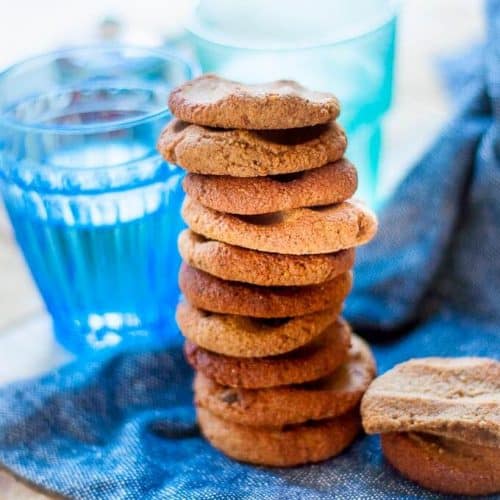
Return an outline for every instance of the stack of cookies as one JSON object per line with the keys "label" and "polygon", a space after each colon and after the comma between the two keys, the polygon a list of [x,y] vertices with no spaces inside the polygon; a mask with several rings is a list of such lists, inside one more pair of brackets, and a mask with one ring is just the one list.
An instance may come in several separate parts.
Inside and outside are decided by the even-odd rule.
{"label": "stack of cookies", "polygon": [[176,118],[166,127],[159,141],[159,150],[168,162],[175,162],[189,172],[183,184],[187,194],[181,214],[189,227],[179,237],[179,250],[184,261],[178,278],[185,300],[177,308],[177,322],[186,339],[185,356],[197,372],[194,385],[199,424],[204,435],[216,447],[233,458],[257,464],[287,466],[319,461],[336,455],[352,442],[360,429],[359,402],[375,373],[375,364],[368,346],[351,332],[348,324],[340,316],[342,305],[351,288],[355,247],[369,241],[376,232],[376,217],[362,205],[350,199],[357,187],[356,168],[345,158],[346,136],[335,120],[339,113],[339,102],[330,94],[309,91],[294,82],[282,81],[261,85],[244,85],[207,74],[172,91],[168,104]]}

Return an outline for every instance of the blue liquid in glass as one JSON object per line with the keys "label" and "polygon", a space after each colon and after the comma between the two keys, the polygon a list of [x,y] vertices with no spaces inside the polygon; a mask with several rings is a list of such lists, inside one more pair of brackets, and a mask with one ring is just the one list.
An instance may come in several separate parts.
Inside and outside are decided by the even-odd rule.
{"label": "blue liquid in glass", "polygon": [[[156,140],[165,121],[164,116],[161,121],[155,120],[126,127],[85,134],[30,134],[23,130],[21,138],[16,132],[5,138],[4,164],[0,176],[0,187],[19,243],[36,283],[53,318],[56,335],[62,344],[74,351],[80,351],[90,345],[94,349],[143,340],[148,343],[162,340],[164,336],[174,331],[173,310],[178,298],[177,273],[180,261],[176,246],[176,238],[182,226],[179,214],[183,194],[181,189],[182,171],[162,161],[155,149]],[[44,123],[69,129],[73,126],[84,127],[88,124],[107,123],[143,116],[148,110],[107,109],[98,97],[109,93],[109,89],[95,89],[87,94],[86,101],[81,108],[45,115]],[[75,102],[73,93],[55,97],[61,102]],[[126,96],[132,99],[133,91]],[[145,96],[135,96],[139,101]]]}

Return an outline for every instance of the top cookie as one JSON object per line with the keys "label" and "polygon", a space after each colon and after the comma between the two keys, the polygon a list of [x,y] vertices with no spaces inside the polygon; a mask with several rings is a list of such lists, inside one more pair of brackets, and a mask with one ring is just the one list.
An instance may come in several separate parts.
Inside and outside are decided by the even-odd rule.
{"label": "top cookie", "polygon": [[262,84],[247,85],[233,81],[224,79],[212,74],[207,74],[183,84],[172,91],[169,97],[168,104],[173,114],[184,121],[211,127],[249,129],[284,129],[310,126],[325,123],[337,117],[340,111],[339,102],[332,94],[307,90],[295,81],[283,80]]}
{"label": "top cookie", "polygon": [[500,362],[485,358],[462,357],[464,358],[429,358],[415,359],[398,365],[377,379],[371,384],[362,401],[361,410],[364,429],[369,433],[408,432],[423,432],[466,441],[471,444],[500,447]]}

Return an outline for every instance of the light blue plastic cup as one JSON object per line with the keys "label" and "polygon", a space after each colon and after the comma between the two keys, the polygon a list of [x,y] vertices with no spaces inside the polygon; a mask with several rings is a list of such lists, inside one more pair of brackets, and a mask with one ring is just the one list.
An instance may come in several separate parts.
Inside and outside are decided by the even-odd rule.
{"label": "light blue plastic cup", "polygon": [[204,72],[215,72],[225,77],[249,83],[263,82],[281,78],[294,79],[315,90],[331,91],[340,99],[342,106],[340,121],[346,129],[349,139],[348,157],[358,167],[360,182],[357,196],[371,204],[375,204],[382,135],[383,116],[391,106],[397,9],[394,0],[353,0],[346,2],[339,0],[252,0],[241,2],[226,0],[200,0],[188,24],[189,37]]}

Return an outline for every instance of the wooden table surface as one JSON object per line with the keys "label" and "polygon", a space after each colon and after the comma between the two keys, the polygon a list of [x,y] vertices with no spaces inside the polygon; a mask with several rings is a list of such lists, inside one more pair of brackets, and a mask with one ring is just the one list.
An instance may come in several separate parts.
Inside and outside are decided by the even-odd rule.
{"label": "wooden table surface", "polygon": [[[430,142],[449,114],[450,107],[445,97],[434,68],[435,56],[452,52],[466,45],[468,41],[480,39],[483,28],[481,12],[481,3],[468,0],[409,0],[403,5],[399,28],[399,40],[397,64],[396,93],[394,107],[386,121],[386,137],[382,161],[382,183],[388,191],[399,180],[412,160],[416,158]],[[0,211],[0,384],[30,376],[48,370],[67,359],[48,334],[40,331],[36,318],[43,315],[43,306],[12,237],[9,225],[2,208]],[[42,499],[48,497],[25,485],[0,469],[0,499],[5,500]]]}

